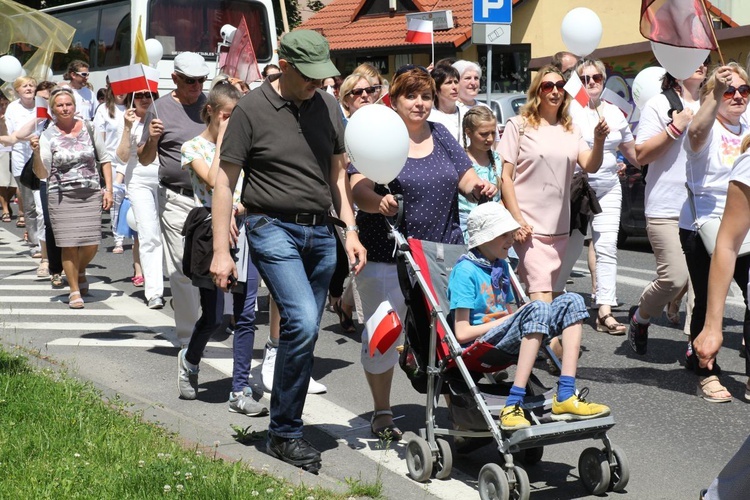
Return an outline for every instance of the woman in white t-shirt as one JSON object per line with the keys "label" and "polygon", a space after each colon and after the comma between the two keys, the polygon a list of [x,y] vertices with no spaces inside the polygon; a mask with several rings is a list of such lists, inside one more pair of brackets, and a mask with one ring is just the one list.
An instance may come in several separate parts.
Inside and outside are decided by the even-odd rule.
{"label": "woman in white t-shirt", "polygon": [[[596,193],[602,211],[594,216],[591,222],[593,245],[589,247],[589,252],[595,251],[595,271],[591,273],[595,278],[595,293],[598,316],[596,324],[597,331],[618,335],[625,334],[626,326],[618,322],[612,315],[611,307],[617,305],[616,292],[617,266],[617,241],[621,214],[622,192],[619,177],[624,170],[624,165],[619,164],[616,154],[618,149],[630,163],[638,166],[634,145],[634,140],[629,124],[620,110],[615,106],[602,101],[601,97],[606,78],[606,68],[600,60],[584,59],[577,64],[575,70],[582,80],[589,99],[589,105],[585,108],[577,105],[571,107],[571,115],[575,124],[580,128],[582,136],[589,146],[593,147],[595,127],[603,117],[610,130],[605,140],[602,164],[598,171],[588,174],[589,183]],[[580,254],[581,246],[570,248]]]}
{"label": "woman in white t-shirt", "polygon": [[[725,304],[730,283],[735,272],[738,251],[750,228],[750,155],[747,151],[750,144],[750,135],[744,137],[741,147],[742,154],[735,162],[731,172],[724,213],[711,263],[708,285],[707,309],[703,329],[693,341],[694,350],[700,366],[712,368],[723,341],[722,325]],[[748,377],[744,396],[745,400],[750,401],[750,336],[744,331],[745,373]]]}
{"label": "woman in white t-shirt", "polygon": [[436,87],[436,91],[433,108],[428,117],[428,121],[443,124],[460,144],[461,141],[462,123],[467,108],[463,108],[463,113],[457,103],[459,96],[459,75],[458,70],[452,66],[442,64],[437,66],[432,70],[431,75],[435,82]]}
{"label": "woman in white t-shirt", "polygon": [[[721,217],[724,211],[732,166],[740,155],[742,138],[749,132],[741,122],[741,116],[745,112],[750,94],[747,72],[734,62],[713,70],[701,92],[701,107],[692,121],[684,144],[687,154],[687,172],[688,200],[684,205],[679,218],[680,237],[695,295],[691,324],[691,343],[703,328],[706,314],[709,272],[711,260],[697,229],[709,220]],[[720,371],[715,362],[712,366],[700,366],[695,353],[689,351],[687,366],[694,369],[699,377],[699,389],[704,399],[710,402],[731,402],[731,394],[720,383],[718,377]],[[736,258],[735,282],[741,287],[747,305],[748,270],[750,270],[750,255]],[[743,332],[745,336],[750,335],[750,314],[746,308]]]}

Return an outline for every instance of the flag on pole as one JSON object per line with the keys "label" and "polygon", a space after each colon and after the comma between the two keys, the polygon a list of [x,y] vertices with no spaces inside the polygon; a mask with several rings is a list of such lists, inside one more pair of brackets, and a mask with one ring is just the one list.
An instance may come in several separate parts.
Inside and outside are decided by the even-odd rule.
{"label": "flag on pole", "polygon": [[239,78],[247,83],[250,83],[261,79],[261,76],[251,37],[244,16],[241,21],[235,33],[223,66],[222,65],[221,71],[231,77]]}
{"label": "flag on pole", "polygon": [[42,97],[35,97],[36,118],[41,119],[51,119],[48,108],[48,101]]}
{"label": "flag on pole", "polygon": [[433,38],[433,20],[428,20],[409,18],[407,21],[407,25],[406,42],[422,44],[432,44]]}
{"label": "flag on pole", "polygon": [[651,41],[679,47],[717,50],[717,45],[712,34],[712,22],[708,15],[702,0],[642,0],[640,27],[640,31],[643,36]]}
{"label": "flag on pole", "polygon": [[601,100],[613,105],[619,108],[628,121],[633,111],[633,105],[630,103],[617,93],[605,87],[601,95]]}
{"label": "flag on pole", "polygon": [[568,81],[564,86],[564,90],[568,92],[582,107],[587,107],[589,103],[589,97],[577,72],[571,71]]}
{"label": "flag on pole", "polygon": [[377,351],[384,353],[396,342],[402,330],[402,323],[388,300],[381,303],[374,313],[366,323],[365,329],[368,337],[367,341],[369,356],[373,357]]}
{"label": "flag on pole", "polygon": [[146,90],[153,92],[158,92],[159,71],[154,68],[139,63],[128,66],[107,70],[107,75],[109,79],[112,91],[116,95],[124,94]]}
{"label": "flag on pole", "polygon": [[138,26],[135,34],[135,38],[133,54],[133,63],[136,64],[140,63],[148,66],[149,64],[148,54],[146,49],[144,37],[141,27],[142,16],[139,17]]}

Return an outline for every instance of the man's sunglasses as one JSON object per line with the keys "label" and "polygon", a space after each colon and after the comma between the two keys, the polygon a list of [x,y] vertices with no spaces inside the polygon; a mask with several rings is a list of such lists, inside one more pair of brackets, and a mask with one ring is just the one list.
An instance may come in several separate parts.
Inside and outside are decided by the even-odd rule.
{"label": "man's sunglasses", "polygon": [[152,99],[155,97],[159,98],[158,97],[158,95],[154,95],[153,93],[143,92],[138,92],[133,94],[133,98],[136,99]]}
{"label": "man's sunglasses", "polygon": [[197,78],[188,77],[179,73],[175,73],[187,84],[192,85],[196,83],[200,83],[202,85],[207,79],[207,77],[203,77]]}
{"label": "man's sunglasses", "polygon": [[594,75],[584,75],[583,74],[582,79],[585,84],[589,84],[592,81],[597,84],[601,84],[602,83],[604,79],[602,74],[596,74]]}
{"label": "man's sunglasses", "polygon": [[84,78],[88,78],[90,74],[89,72],[81,72],[75,71],[74,73]]}
{"label": "man's sunglasses", "polygon": [[347,95],[352,95],[356,97],[360,97],[364,92],[368,95],[373,95],[380,92],[382,85],[376,85],[371,87],[361,88],[357,88],[350,91]]}
{"label": "man's sunglasses", "polygon": [[565,81],[561,80],[560,81],[554,82],[546,81],[541,83],[540,88],[543,93],[547,93],[551,92],[555,87],[559,91],[563,91],[565,85]]}
{"label": "man's sunglasses", "polygon": [[306,83],[308,83],[321,80],[323,79],[315,78],[311,78],[303,74],[294,64],[290,63],[289,63],[291,67],[295,70]]}
{"label": "man's sunglasses", "polygon": [[742,98],[747,98],[750,94],[750,85],[744,84],[738,87],[730,86],[724,91],[723,95],[724,99],[732,99],[737,91],[739,92]]}

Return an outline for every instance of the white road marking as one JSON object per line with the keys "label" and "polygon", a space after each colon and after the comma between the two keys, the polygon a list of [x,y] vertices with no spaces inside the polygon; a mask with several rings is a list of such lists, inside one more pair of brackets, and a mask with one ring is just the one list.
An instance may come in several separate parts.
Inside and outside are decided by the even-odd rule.
{"label": "white road marking", "polygon": [[[0,309],[0,314],[4,317],[11,315],[14,316],[60,316],[61,312],[59,309],[33,309],[2,306]],[[126,317],[117,311],[106,309],[97,309],[87,308],[85,311],[85,316],[89,316]]]}
{"label": "white road marking", "polygon": [[[47,345],[66,346],[95,347],[130,347],[145,348],[168,347],[175,347],[171,341],[158,339],[116,339],[94,338],[60,338],[47,343]],[[218,342],[208,342],[207,347],[230,349],[230,347]]]}

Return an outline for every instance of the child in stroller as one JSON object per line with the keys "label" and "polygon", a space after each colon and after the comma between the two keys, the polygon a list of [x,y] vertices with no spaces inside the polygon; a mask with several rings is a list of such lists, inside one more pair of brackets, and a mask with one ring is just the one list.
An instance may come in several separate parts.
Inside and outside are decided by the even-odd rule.
{"label": "child in stroller", "polygon": [[553,399],[551,419],[559,421],[583,420],[610,415],[610,409],[604,405],[586,401],[587,388],[576,394],[575,380],[582,329],[582,321],[589,317],[583,300],[578,294],[564,293],[550,303],[532,301],[510,315],[507,306],[513,299],[506,259],[519,225],[500,203],[488,202],[474,208],[468,218],[468,253],[461,257],[454,267],[449,279],[448,297],[455,324],[454,331],[458,342],[465,346],[478,340],[490,343],[505,354],[518,357],[513,385],[505,406],[500,413],[500,425],[503,430],[512,431],[531,426],[520,406],[526,393],[525,389],[544,336],[561,335],[563,347],[562,366],[557,392]]}

